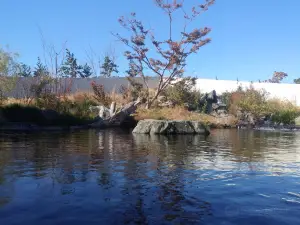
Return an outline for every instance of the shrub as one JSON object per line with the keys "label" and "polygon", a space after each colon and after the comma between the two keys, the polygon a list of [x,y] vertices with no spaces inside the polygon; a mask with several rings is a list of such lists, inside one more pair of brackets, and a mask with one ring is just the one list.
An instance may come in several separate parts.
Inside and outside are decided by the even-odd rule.
{"label": "shrub", "polygon": [[14,105],[10,105],[0,108],[0,109],[3,115],[8,122],[24,123],[35,124],[41,126],[50,126],[48,125],[57,126],[68,126],[81,125],[86,124],[89,120],[90,118],[88,117],[72,115],[71,113],[62,113],[58,114],[58,117],[53,120],[49,121],[46,119],[43,113],[39,108],[31,106],[24,106],[16,104],[12,104]]}
{"label": "shrub", "polygon": [[268,93],[264,90],[256,90],[250,86],[250,88],[244,89],[240,88],[236,91],[231,93],[229,92],[223,94],[222,97],[224,102],[229,105],[229,112],[236,115],[238,111],[246,112],[252,114],[255,120],[259,119],[265,116],[270,116],[272,121],[276,123],[292,124],[295,118],[300,115],[299,108],[292,103],[288,101],[283,101],[276,99],[268,99]]}
{"label": "shrub", "polygon": [[223,93],[219,96],[219,97],[222,103],[224,103],[226,105],[226,109],[229,110],[231,106],[231,103],[232,93],[227,91]]}
{"label": "shrub", "polygon": [[2,112],[4,116],[9,122],[30,123],[36,124],[39,125],[46,125],[47,123],[42,113],[38,108],[29,106],[22,106],[17,104],[13,104],[8,106],[2,107]]}
{"label": "shrub", "polygon": [[105,91],[104,86],[102,84],[98,84],[94,81],[92,81],[91,84],[93,90],[94,96],[94,97],[99,103],[105,105],[103,106],[109,107],[112,101],[110,97],[110,96],[107,95]]}
{"label": "shrub", "polygon": [[254,88],[250,87],[250,88],[236,94],[235,98],[238,107],[244,112],[251,112],[252,115],[257,119],[263,116],[267,115],[271,113],[270,109],[267,103],[267,92],[264,90],[255,90]]}
{"label": "shrub", "polygon": [[201,96],[199,92],[195,90],[195,86],[196,78],[187,77],[170,86],[165,90],[163,94],[165,95],[168,100],[172,101],[175,105],[182,106],[186,104],[188,105],[191,110],[195,110],[199,109],[199,104]]}
{"label": "shrub", "polygon": [[294,124],[295,118],[299,116],[300,115],[300,111],[299,107],[295,106],[295,105],[288,101],[282,101],[277,99],[273,99],[269,101],[268,100],[268,104],[271,112],[271,118],[272,122],[278,123],[289,124]]}

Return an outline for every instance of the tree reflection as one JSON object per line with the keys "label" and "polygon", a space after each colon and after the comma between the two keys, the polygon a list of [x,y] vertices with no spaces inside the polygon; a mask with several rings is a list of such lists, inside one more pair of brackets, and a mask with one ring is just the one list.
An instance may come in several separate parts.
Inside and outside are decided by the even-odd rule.
{"label": "tree reflection", "polygon": [[[209,137],[198,135],[163,136],[155,135],[133,135],[120,130],[91,130],[75,132],[44,134],[25,134],[0,136],[0,208],[15,198],[16,192],[27,193],[31,191],[34,197],[45,192],[56,192],[61,197],[67,196],[76,200],[81,197],[86,199],[102,209],[107,208],[107,212],[118,213],[118,217],[114,218],[116,222],[123,224],[129,223],[144,224],[151,223],[158,224],[162,221],[168,221],[172,223],[199,223],[201,219],[212,215],[211,204],[205,195],[195,194],[195,186],[201,186],[207,181],[226,178],[225,172],[241,170],[258,171],[257,165],[265,165],[269,166],[276,163],[295,162],[300,150],[299,134],[281,133],[270,133],[253,131],[223,130],[213,131]],[[29,184],[43,185],[48,189],[36,191],[28,190],[14,184],[25,179]],[[78,187],[81,192],[75,196]],[[110,205],[107,199],[112,200]]]}

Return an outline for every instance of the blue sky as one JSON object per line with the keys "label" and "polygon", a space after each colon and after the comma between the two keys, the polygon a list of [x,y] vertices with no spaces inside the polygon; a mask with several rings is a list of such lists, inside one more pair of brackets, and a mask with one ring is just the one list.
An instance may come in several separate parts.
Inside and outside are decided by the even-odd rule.
{"label": "blue sky", "polygon": [[[300,1],[296,0],[216,0],[216,4],[212,7],[195,22],[191,28],[207,26],[212,28],[210,35],[212,42],[200,50],[198,54],[190,57],[187,62],[186,74],[203,78],[234,79],[255,81],[270,78],[274,70],[287,72],[290,77],[284,81],[290,82],[295,78],[300,77],[300,16],[299,12]],[[124,48],[110,33],[117,32],[125,34],[116,20],[122,15],[127,15],[134,11],[137,15],[147,26],[151,26],[158,35],[164,35],[167,29],[166,24],[166,16],[157,9],[151,0],[113,0],[109,1],[99,0],[51,0],[46,1],[36,0],[1,0],[0,27],[0,46],[9,45],[10,50],[19,52],[21,61],[30,65],[34,65],[38,56],[43,57],[43,51],[40,30],[47,44],[53,44],[58,51],[66,40],[66,45],[77,57],[80,62],[87,62],[87,52],[90,48],[100,57],[113,48],[117,57],[117,62],[120,66],[120,72],[127,70],[127,62],[123,57]],[[185,0],[188,8],[198,1],[194,0]],[[176,20],[176,24],[180,25],[179,16]]]}

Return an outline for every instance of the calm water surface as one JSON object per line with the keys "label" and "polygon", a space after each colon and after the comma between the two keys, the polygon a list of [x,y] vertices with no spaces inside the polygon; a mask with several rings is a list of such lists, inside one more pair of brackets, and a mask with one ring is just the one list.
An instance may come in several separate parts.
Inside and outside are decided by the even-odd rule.
{"label": "calm water surface", "polygon": [[300,133],[285,133],[229,130],[214,130],[209,137],[197,136],[157,136],[133,135],[129,132],[118,130],[99,131],[92,130],[71,133],[31,134],[14,135],[0,134],[0,225],[41,225],[138,224],[218,224],[222,225],[241,224],[258,224],[269,225],[300,224]]}

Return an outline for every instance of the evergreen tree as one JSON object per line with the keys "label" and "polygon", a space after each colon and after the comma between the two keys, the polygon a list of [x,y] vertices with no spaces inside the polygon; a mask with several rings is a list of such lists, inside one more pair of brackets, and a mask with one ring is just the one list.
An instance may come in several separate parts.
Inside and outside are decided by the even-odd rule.
{"label": "evergreen tree", "polygon": [[110,77],[113,72],[117,73],[119,72],[117,68],[118,68],[118,67],[109,56],[106,56],[104,60],[104,62],[101,67],[101,75],[105,77]]}
{"label": "evergreen tree", "polygon": [[76,78],[76,77],[80,76],[82,70],[82,66],[80,66],[77,64],[77,60],[74,55],[75,54],[71,53],[67,48],[66,51],[66,59],[61,68],[60,69],[61,72],[63,76],[68,77]]}
{"label": "evergreen tree", "polygon": [[80,72],[80,76],[83,78],[87,78],[91,76],[92,74],[92,69],[87,63],[82,67],[82,71]]}
{"label": "evergreen tree", "polygon": [[296,78],[298,79],[294,79],[294,83],[296,84],[300,84],[300,78]]}
{"label": "evergreen tree", "polygon": [[32,74],[31,67],[23,63],[21,63],[19,69],[20,70],[18,74],[19,76],[24,77],[30,77]]}
{"label": "evergreen tree", "polygon": [[33,73],[34,77],[47,76],[51,75],[50,74],[46,66],[42,64],[42,63],[40,59],[40,57],[38,57],[38,59],[35,69]]}

